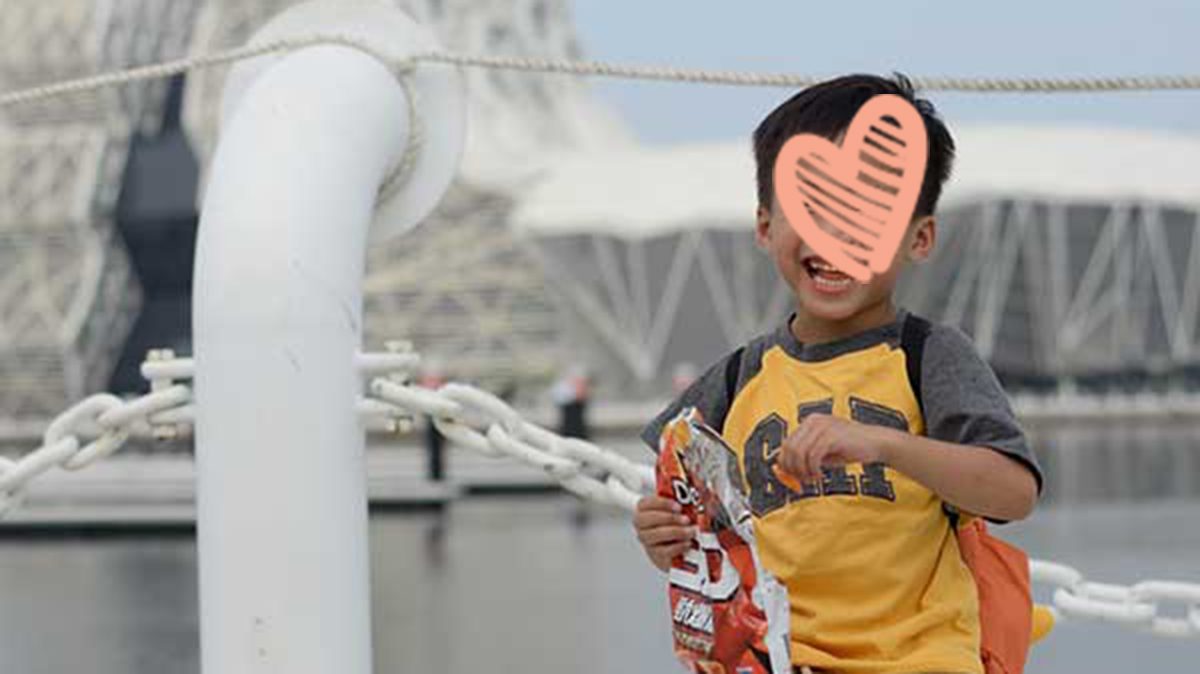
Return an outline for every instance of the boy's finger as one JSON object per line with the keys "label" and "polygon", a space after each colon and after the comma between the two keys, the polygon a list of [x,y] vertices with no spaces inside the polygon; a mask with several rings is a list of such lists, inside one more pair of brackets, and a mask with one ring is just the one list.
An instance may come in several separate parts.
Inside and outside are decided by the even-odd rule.
{"label": "boy's finger", "polygon": [[675,544],[658,546],[654,548],[654,554],[659,556],[668,563],[678,557],[686,553],[691,547],[690,543],[679,543]]}
{"label": "boy's finger", "polygon": [[836,432],[831,425],[823,425],[813,438],[813,450],[809,456],[809,469],[815,479],[823,478],[823,467],[831,464],[831,460],[835,458],[834,445]]}
{"label": "boy's finger", "polygon": [[794,456],[797,451],[789,445],[785,445],[778,455],[776,466],[779,472],[785,473],[794,476],[798,478],[800,476],[796,473]]}
{"label": "boy's finger", "polygon": [[811,478],[807,466],[807,455],[810,451],[811,447],[806,438],[797,438],[790,448],[783,456],[783,464],[787,472],[793,475],[799,482],[808,482]]}
{"label": "boy's finger", "polygon": [[823,447],[815,447],[806,454],[806,471],[813,476],[820,474],[825,452]]}
{"label": "boy's finger", "polygon": [[801,421],[800,427],[785,441],[785,445],[790,445],[791,451],[787,452],[792,459],[789,465],[789,470],[803,481],[807,482],[812,478],[808,471],[806,454],[811,450],[814,436],[819,430],[818,426],[812,422],[804,423],[809,417]]}
{"label": "boy's finger", "polygon": [[804,482],[804,450],[797,449],[786,453],[780,464],[784,469],[784,473],[792,476],[798,482]]}
{"label": "boy's finger", "polygon": [[670,512],[654,511],[644,511],[636,513],[633,518],[633,522],[635,529],[653,528],[654,527],[674,525],[685,525],[691,522],[687,517]]}
{"label": "boy's finger", "polygon": [[638,532],[638,539],[646,546],[655,546],[690,542],[695,534],[695,529],[691,527],[667,526],[640,530]]}
{"label": "boy's finger", "polygon": [[829,448],[829,439],[823,429],[815,433],[810,441],[810,445],[805,455],[805,470],[813,479],[822,474],[821,468]]}
{"label": "boy's finger", "polygon": [[693,547],[693,543],[689,540],[648,546],[648,549],[655,554],[667,557],[673,557],[684,553]]}

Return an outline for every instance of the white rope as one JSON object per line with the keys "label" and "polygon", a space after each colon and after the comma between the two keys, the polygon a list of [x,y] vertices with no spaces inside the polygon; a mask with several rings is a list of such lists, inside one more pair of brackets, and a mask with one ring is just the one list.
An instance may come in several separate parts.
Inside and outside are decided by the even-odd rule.
{"label": "white rope", "polygon": [[239,61],[287,51],[326,44],[346,46],[361,50],[384,63],[390,63],[389,58],[375,50],[369,43],[350,36],[334,34],[324,34],[277,40],[199,55],[44,85],[0,94],[0,108],[23,104],[54,97],[70,95],[134,82],[166,78],[200,69],[230,64]]}
{"label": "white rope", "polygon": [[[365,40],[342,34],[317,34],[283,39],[24,89],[0,94],[0,109],[55,97],[64,96],[141,81],[166,78],[196,70],[319,45],[340,45],[360,50],[391,66],[406,94],[409,116],[409,138],[404,155],[380,182],[379,199],[385,202],[404,185],[412,173],[424,143],[425,131],[417,94],[408,76],[420,62],[521,71],[692,83],[801,88],[817,83],[825,78],[810,75],[707,70],[542,58],[489,56],[442,52],[421,53],[396,61],[381,53]],[[1132,76],[1091,78],[985,78],[917,77],[911,79],[917,89],[974,92],[1093,92],[1151,90],[1200,90],[1200,76]]]}
{"label": "white rope", "polygon": [[[428,52],[414,55],[392,65],[401,73],[410,72],[417,63],[424,62],[536,72],[697,83],[798,88],[808,86],[824,79],[813,75],[705,70],[655,66],[623,65],[603,62],[521,57],[502,57],[440,52]],[[242,60],[324,44],[342,45],[362,50],[384,63],[392,63],[391,59],[377,51],[367,42],[351,36],[338,34],[318,34],[278,40],[241,47],[0,94],[0,108],[144,80],[164,78],[194,70],[227,64]],[[1200,89],[1200,76],[1153,76],[1046,78],[976,78],[935,76],[911,78],[918,89],[971,92],[1060,92]]]}
{"label": "white rope", "polygon": [[[829,77],[786,73],[767,73],[695,69],[655,66],[622,65],[603,62],[521,57],[504,57],[436,52],[414,55],[413,60],[458,65],[535,72],[611,77],[627,79],[749,86],[803,88],[823,81]],[[1049,78],[975,78],[934,76],[910,78],[916,88],[931,91],[1040,93],[1154,90],[1200,90],[1200,76],[1152,76]]]}
{"label": "white rope", "polygon": [[[347,35],[330,34],[288,38],[149,65],[19,90],[0,95],[0,108],[25,104],[51,98],[76,94],[135,82],[166,78],[196,70],[230,64],[239,61],[320,45],[344,46],[360,50],[384,64],[392,63],[392,59],[374,49],[369,42]],[[388,200],[409,178],[424,143],[424,126],[419,113],[416,92],[409,81],[410,63],[395,63],[394,73],[405,92],[409,115],[409,136],[404,155],[382,180],[378,196],[381,202]]]}

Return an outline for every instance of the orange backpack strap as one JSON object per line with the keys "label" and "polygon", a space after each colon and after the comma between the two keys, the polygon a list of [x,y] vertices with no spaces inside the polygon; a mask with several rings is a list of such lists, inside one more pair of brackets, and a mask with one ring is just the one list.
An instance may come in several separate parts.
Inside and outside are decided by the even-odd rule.
{"label": "orange backpack strap", "polygon": [[978,589],[981,631],[981,655],[986,674],[1021,674],[1031,645],[1033,608],[1028,558],[1023,551],[990,534],[983,519],[973,518],[957,530],[960,549],[965,563],[972,572]]}

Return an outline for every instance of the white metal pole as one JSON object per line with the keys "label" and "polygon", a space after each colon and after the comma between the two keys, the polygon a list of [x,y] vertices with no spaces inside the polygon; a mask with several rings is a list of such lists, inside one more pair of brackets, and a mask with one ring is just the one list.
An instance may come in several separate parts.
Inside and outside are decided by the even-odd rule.
{"label": "white metal pole", "polygon": [[202,670],[209,674],[280,672],[367,674],[371,666],[364,439],[354,408],[362,386],[353,363],[360,347],[363,267],[367,237],[379,184],[404,151],[409,125],[405,93],[383,63],[352,47],[318,46],[285,56],[256,77],[227,118],[212,166],[199,229],[194,298],[194,331]]}

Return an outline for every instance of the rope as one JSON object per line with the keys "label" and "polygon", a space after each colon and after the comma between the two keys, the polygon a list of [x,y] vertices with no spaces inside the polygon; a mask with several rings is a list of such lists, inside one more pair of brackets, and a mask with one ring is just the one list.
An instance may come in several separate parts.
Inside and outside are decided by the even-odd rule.
{"label": "rope", "polygon": [[[672,67],[624,65],[603,62],[519,57],[503,57],[437,52],[414,55],[413,60],[467,66],[535,72],[611,77],[626,79],[748,86],[803,88],[827,79],[819,76],[785,73],[765,73],[676,68]],[[916,88],[930,91],[1044,93],[1102,92],[1148,90],[1200,90],[1200,76],[1147,76],[1076,78],[975,78],[934,76],[910,78]]]}
{"label": "rope", "polygon": [[[0,109],[23,104],[142,81],[161,79],[197,70],[319,45],[338,45],[357,49],[391,66],[406,94],[410,123],[410,136],[404,155],[382,180],[379,195],[380,201],[386,201],[407,182],[415,166],[424,141],[424,127],[415,90],[409,77],[420,62],[518,71],[607,77],[639,80],[748,86],[804,88],[825,78],[800,74],[723,71],[656,66],[624,65],[603,62],[523,57],[487,56],[436,51],[417,54],[395,61],[375,49],[366,41],[342,34],[319,34],[277,40],[50,84],[0,94]],[[911,79],[917,88],[933,91],[1045,93],[1134,91],[1139,90],[1200,90],[1200,76],[1135,76],[1130,77],[1074,78],[985,78],[917,77]]]}
{"label": "rope", "polygon": [[329,34],[283,39],[179,59],[34,87],[0,94],[0,108],[29,103],[49,98],[74,94],[141,81],[166,78],[196,70],[230,64],[235,62],[288,51],[325,44],[346,46],[361,50],[384,63],[390,63],[390,59],[374,49],[369,43],[350,36]]}
{"label": "rope", "polygon": [[[386,65],[393,60],[373,48],[370,43],[348,35],[329,34],[288,38],[144,66],[19,90],[0,95],[0,109],[61,96],[65,96],[142,81],[163,79],[196,70],[225,65],[244,60],[321,45],[337,45],[358,49]],[[416,93],[407,75],[413,69],[408,64],[398,63],[393,71],[406,94],[410,123],[409,128],[410,136],[403,156],[382,180],[378,196],[380,201],[387,201],[407,180],[415,165],[424,141],[423,125],[418,110]]]}
{"label": "rope", "polygon": [[[627,79],[749,86],[787,87],[799,88],[811,85],[824,79],[813,75],[704,70],[654,66],[624,65],[603,62],[540,58],[487,56],[445,52],[427,52],[414,55],[393,65],[401,72],[409,72],[419,62],[536,72],[611,77]],[[0,94],[0,108],[144,80],[165,78],[190,71],[322,44],[342,45],[361,50],[386,63],[393,62],[365,41],[347,35],[323,34],[283,39],[51,84]],[[1200,90],[1200,76],[1155,76],[1052,78],[969,78],[936,76],[911,78],[918,88],[934,91],[986,92],[1098,92],[1152,90]]]}

